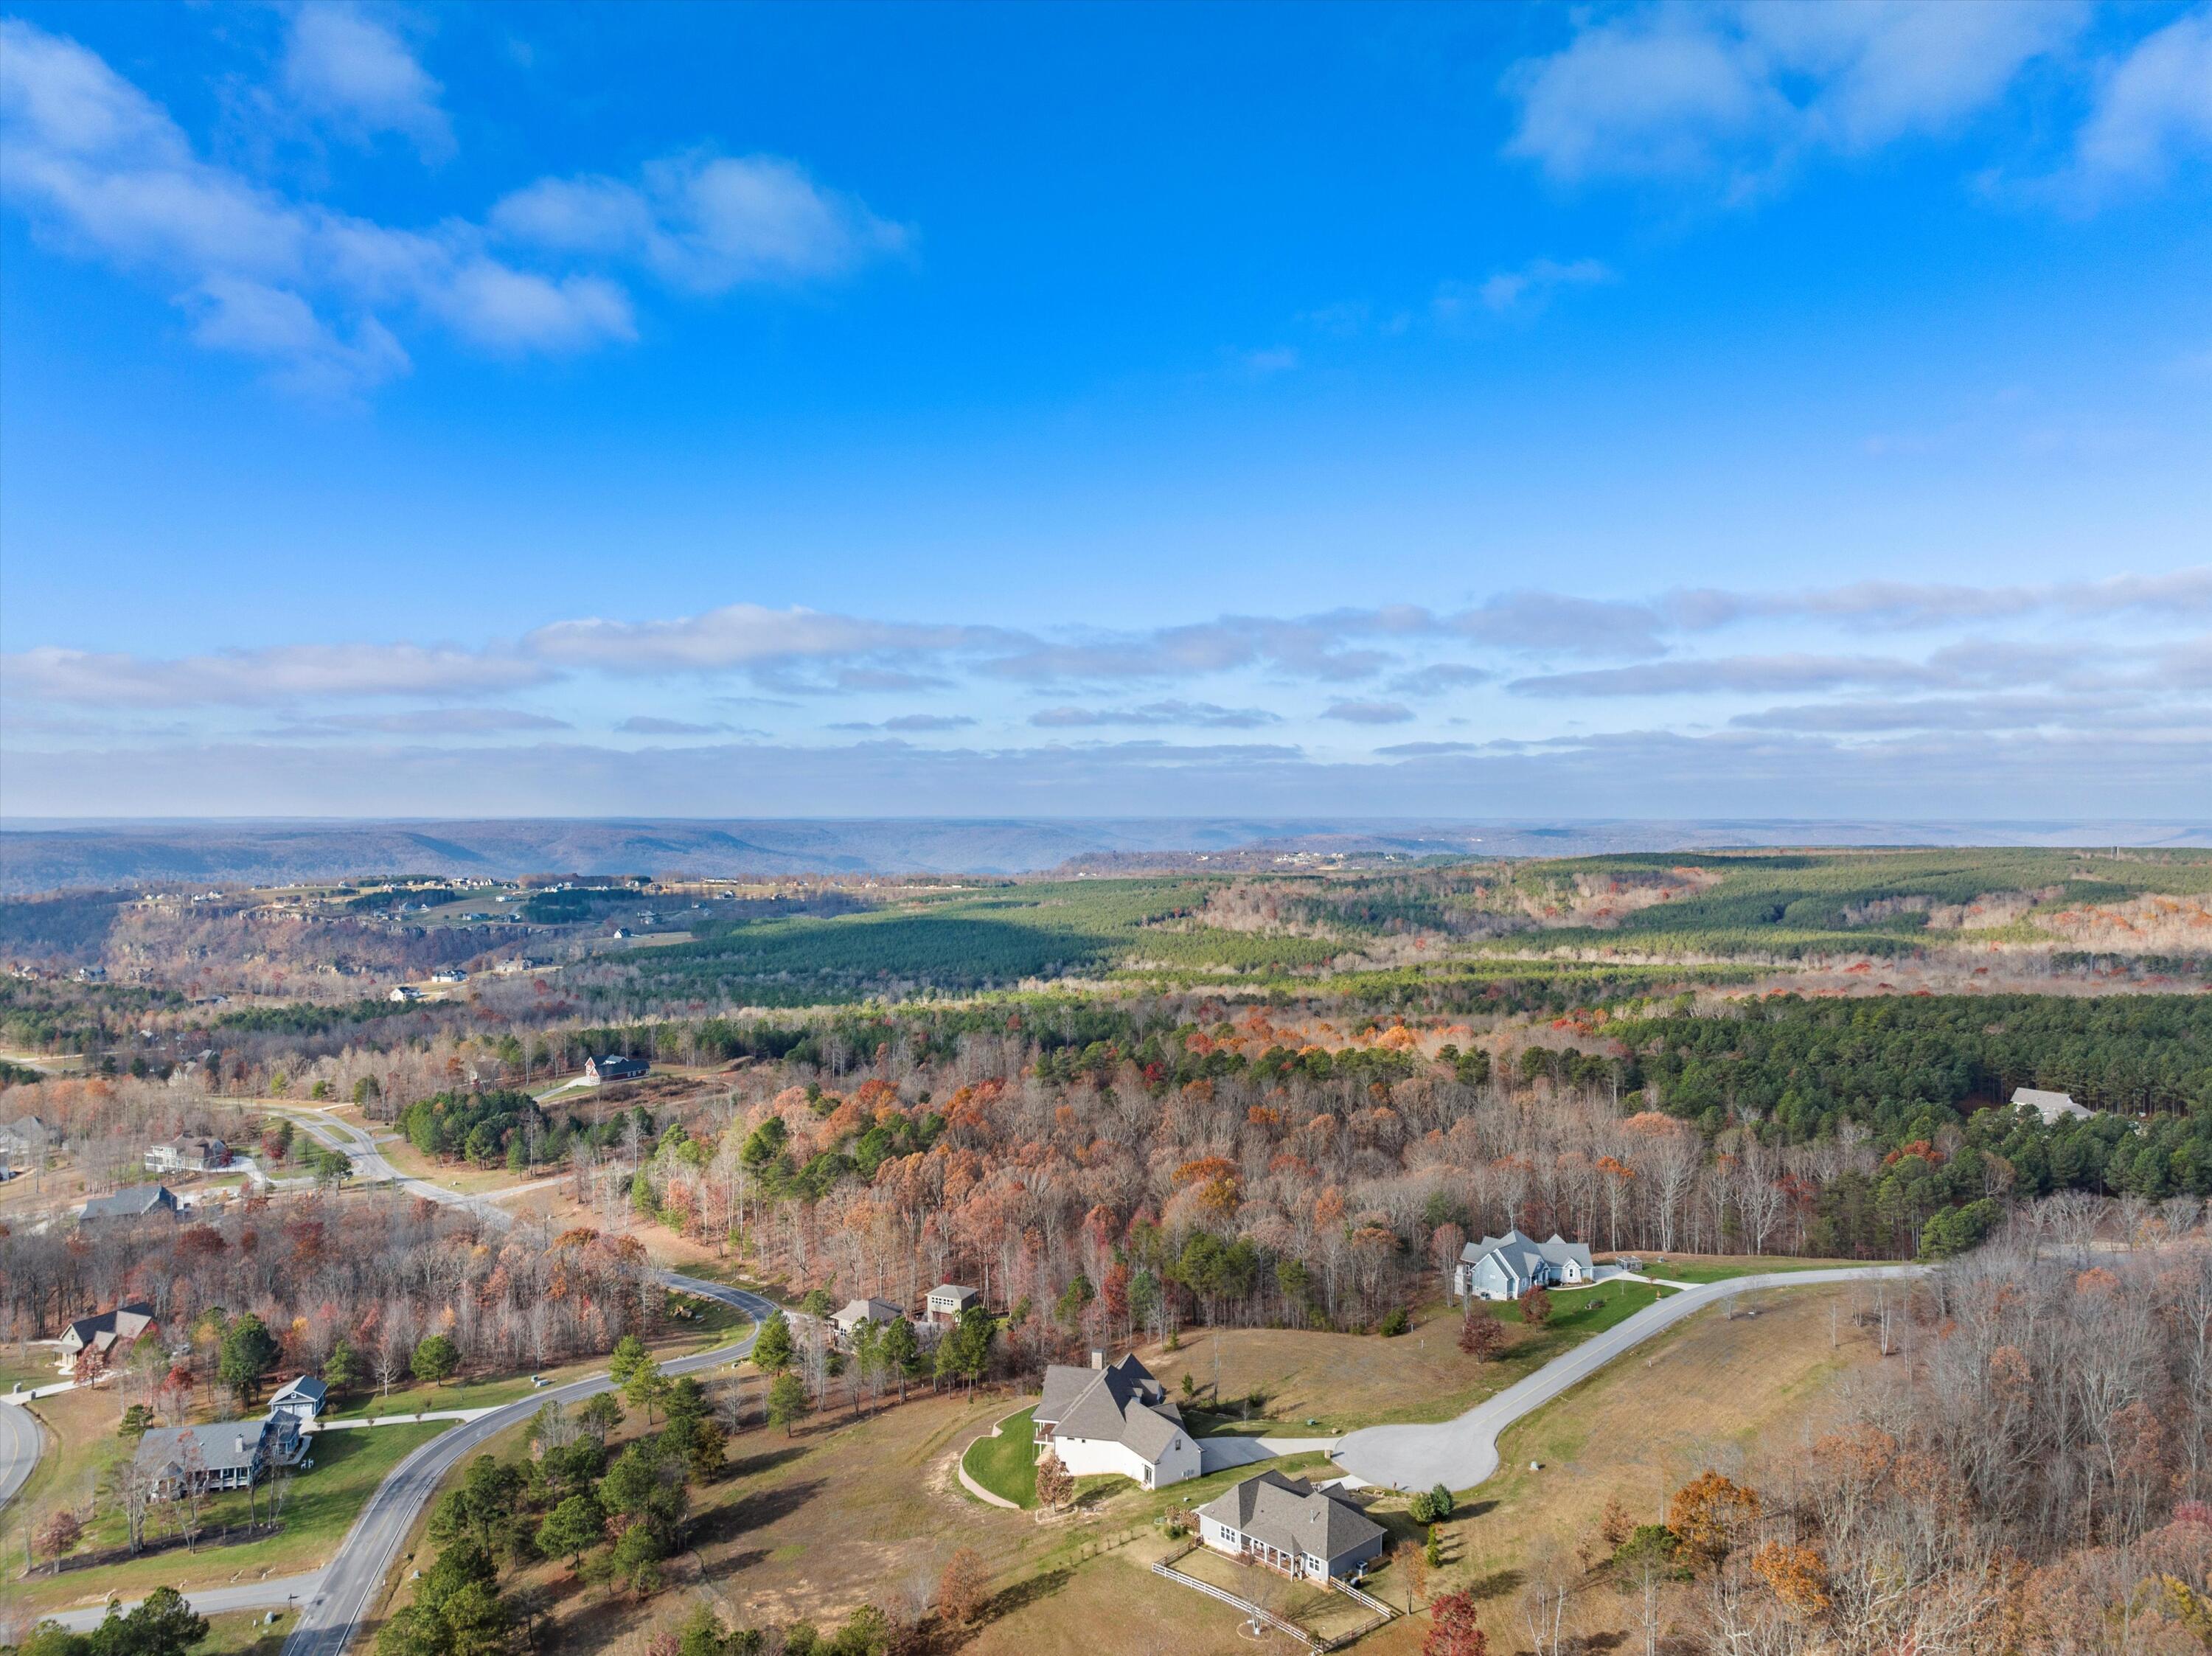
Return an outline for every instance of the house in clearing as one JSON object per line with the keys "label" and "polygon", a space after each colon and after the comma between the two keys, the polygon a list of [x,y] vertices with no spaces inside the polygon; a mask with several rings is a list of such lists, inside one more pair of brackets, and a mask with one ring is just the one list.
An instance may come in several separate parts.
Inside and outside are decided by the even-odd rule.
{"label": "house in clearing", "polygon": [[180,1210],[177,1198],[161,1184],[126,1187],[110,1195],[88,1199],[80,1212],[79,1223],[86,1225],[143,1221],[156,1216],[175,1219]]}
{"label": "house in clearing", "polygon": [[302,1428],[318,1417],[325,1406],[327,1393],[326,1383],[314,1376],[302,1375],[286,1384],[271,1398],[269,1407],[271,1414],[285,1414]]}
{"label": "house in clearing", "polygon": [[942,1283],[930,1290],[925,1302],[925,1315],[931,1323],[956,1323],[963,1313],[970,1307],[981,1302],[981,1292],[975,1288],[949,1283]]}
{"label": "house in clearing", "polygon": [[884,1301],[871,1297],[850,1301],[830,1319],[839,1345],[848,1345],[860,1328],[870,1324],[886,1325],[904,1319],[903,1308]]}
{"label": "house in clearing", "polygon": [[583,1077],[588,1083],[598,1083],[643,1077],[648,1071],[651,1065],[645,1060],[622,1055],[609,1054],[587,1059],[583,1068]]}
{"label": "house in clearing", "polygon": [[275,1413],[260,1421],[234,1421],[207,1425],[151,1429],[143,1435],[136,1454],[137,1462],[151,1473],[156,1498],[173,1501],[185,1493],[188,1483],[207,1490],[240,1489],[267,1477],[276,1467],[296,1465],[305,1454],[306,1441],[290,1413]]}
{"label": "house in clearing", "polygon": [[226,1167],[231,1160],[230,1151],[220,1138],[185,1137],[150,1146],[144,1156],[144,1166],[152,1172],[206,1171]]}
{"label": "house in clearing", "polygon": [[1260,1563],[1296,1578],[1349,1580],[1388,1547],[1388,1533],[1344,1495],[1272,1470],[1241,1483],[1196,1511],[1200,1540],[1209,1548],[1241,1559]]}
{"label": "house in clearing", "polygon": [[2045,1125],[2052,1125],[2063,1119],[2088,1119],[2096,1113],[2075,1101],[2068,1093],[2022,1087],[2015,1089],[2010,1099],[2012,1107],[2034,1108]]}
{"label": "house in clearing", "polygon": [[1046,1371],[1042,1399],[1034,1412],[1035,1441],[1040,1454],[1054,1452],[1072,1475],[1120,1474],[1148,1489],[1159,1489],[1199,1475],[1201,1453],[1164,1387],[1132,1354],[1109,1367],[1095,1350],[1090,1368],[1052,1364]]}
{"label": "house in clearing", "polygon": [[141,1338],[155,1338],[159,1332],[154,1306],[143,1301],[122,1304],[107,1312],[76,1319],[65,1329],[58,1343],[61,1355],[58,1371],[64,1376],[75,1376],[81,1364],[88,1364],[93,1372],[106,1369],[125,1360]]}
{"label": "house in clearing", "polygon": [[1577,1286],[1594,1281],[1596,1274],[1588,1246],[1566,1242],[1556,1232],[1547,1242],[1539,1243],[1513,1228],[1502,1236],[1485,1238],[1464,1246],[1455,1277],[1455,1291],[1460,1295],[1497,1301],[1517,1299],[1532,1286]]}

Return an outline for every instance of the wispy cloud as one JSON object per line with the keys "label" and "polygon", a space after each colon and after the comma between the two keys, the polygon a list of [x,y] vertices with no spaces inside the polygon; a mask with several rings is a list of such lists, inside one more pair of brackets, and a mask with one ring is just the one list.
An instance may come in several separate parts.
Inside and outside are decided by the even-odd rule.
{"label": "wispy cloud", "polygon": [[1279,715],[1261,708],[1224,707],[1212,703],[1164,700],[1131,707],[1091,708],[1067,706],[1043,709],[1031,714],[1028,723],[1039,728],[1057,729],[1116,726],[1178,726],[1199,728],[1255,728],[1280,722]]}
{"label": "wispy cloud", "polygon": [[544,250],[635,261],[672,283],[702,293],[720,293],[744,282],[804,281],[840,276],[873,258],[900,252],[910,243],[912,230],[879,217],[858,199],[817,185],[797,163],[771,155],[731,157],[693,153],[647,163],[635,184],[599,175],[542,179],[495,203],[489,219],[493,230],[508,240]]}
{"label": "wispy cloud", "polygon": [[1911,135],[1946,133],[2002,95],[2027,64],[2065,47],[2085,26],[2088,9],[2081,4],[1998,5],[1873,3],[1659,5],[1574,11],[1572,37],[1560,50],[1516,63],[1504,83],[1520,115],[1507,149],[1563,182],[1620,176],[1711,180],[1738,197],[1770,187],[1800,157],[1814,151],[1864,152]]}
{"label": "wispy cloud", "polygon": [[391,644],[283,646],[164,659],[41,646],[0,658],[0,680],[11,695],[83,705],[165,707],[206,705],[265,706],[315,697],[489,694],[541,682],[551,675],[545,664],[507,653],[447,646]]}
{"label": "wispy cloud", "polygon": [[387,131],[407,136],[425,159],[441,159],[454,151],[453,130],[441,101],[443,88],[427,72],[405,42],[380,19],[353,5],[325,2],[300,6],[291,15],[282,71],[284,86],[294,98],[343,135],[363,140]]}
{"label": "wispy cloud", "polygon": [[1323,712],[1321,717],[1335,721],[1374,725],[1410,722],[1415,716],[1412,709],[1401,703],[1374,700],[1344,700],[1332,703]]}
{"label": "wispy cloud", "polygon": [[[261,361],[281,386],[323,397],[356,397],[410,369],[401,325],[441,328],[469,345],[501,356],[575,353],[636,338],[633,300],[618,273],[641,266],[684,290],[712,294],[745,282],[792,282],[839,274],[869,257],[902,247],[909,233],[811,181],[797,164],[773,156],[678,155],[647,166],[637,185],[602,179],[550,179],[510,196],[494,210],[495,233],[459,215],[414,230],[333,210],[203,158],[169,112],[84,46],[17,19],[0,19],[0,145],[6,149],[6,197],[54,247],[162,281],[191,316],[198,343]],[[402,132],[429,155],[450,149],[453,136],[434,82],[387,27],[360,9],[310,5],[295,12],[283,71],[289,95],[356,135]],[[527,245],[531,263],[510,258],[503,243]]]}
{"label": "wispy cloud", "polygon": [[1599,285],[1617,280],[1615,273],[1602,262],[1591,258],[1564,262],[1540,257],[1516,269],[1498,270],[1475,285],[1447,282],[1439,288],[1433,304],[1437,316],[1446,321],[1459,321],[1474,304],[1492,314],[1539,310],[1559,288]]}
{"label": "wispy cloud", "polygon": [[876,731],[896,734],[944,732],[973,726],[977,722],[972,716],[925,713],[914,713],[896,716],[877,722],[847,722],[832,725],[830,728],[851,731]]}

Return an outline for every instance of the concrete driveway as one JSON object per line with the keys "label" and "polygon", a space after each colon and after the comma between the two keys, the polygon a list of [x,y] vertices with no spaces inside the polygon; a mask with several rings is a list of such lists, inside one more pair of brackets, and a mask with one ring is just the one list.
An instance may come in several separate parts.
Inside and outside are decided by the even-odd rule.
{"label": "concrete driveway", "polygon": [[1394,1489],[1425,1489],[1440,1483],[1458,1492],[1486,1481],[1498,1469],[1497,1440],[1505,1428],[1595,1373],[1622,1353],[1709,1307],[1747,1291],[1917,1277],[1924,1266],[1870,1266],[1761,1274],[1691,1287],[1644,1309],[1557,1358],[1492,1398],[1451,1420],[1439,1423],[1368,1428],[1346,1435],[1336,1447],[1335,1463],[1364,1483]]}

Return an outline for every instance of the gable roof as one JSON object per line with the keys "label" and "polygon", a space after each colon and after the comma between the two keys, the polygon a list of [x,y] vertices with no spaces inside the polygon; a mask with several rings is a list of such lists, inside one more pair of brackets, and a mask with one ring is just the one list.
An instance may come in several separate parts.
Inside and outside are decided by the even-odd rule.
{"label": "gable roof", "polygon": [[887,1322],[902,1319],[904,1314],[903,1308],[882,1300],[870,1297],[850,1301],[833,1316],[832,1320],[841,1325],[850,1325],[863,1321]]}
{"label": "gable roof", "polygon": [[1533,1277],[1539,1264],[1562,1266],[1572,1260],[1586,1271],[1593,1268],[1590,1249],[1584,1244],[1566,1242],[1556,1231],[1548,1241],[1539,1243],[1514,1228],[1499,1237],[1485,1237],[1479,1242],[1470,1242],[1463,1247],[1461,1258],[1463,1263],[1475,1265],[1494,1253],[1501,1255],[1504,1263],[1522,1279]]}
{"label": "gable roof", "polygon": [[110,1195],[89,1199],[79,1216],[85,1220],[143,1216],[162,1208],[173,1212],[178,1208],[175,1198],[163,1185],[128,1186]]}
{"label": "gable roof", "polygon": [[2021,1087],[2014,1089],[2010,1101],[2011,1106],[2033,1107],[2047,1125],[2066,1117],[2087,1118],[2095,1113],[2078,1103],[2066,1092]]}
{"label": "gable roof", "polygon": [[293,1399],[302,1399],[320,1406],[327,1395],[326,1384],[318,1377],[302,1374],[282,1387],[270,1399],[271,1408]]}
{"label": "gable roof", "polygon": [[1037,1422],[1052,1428],[1054,1436],[1121,1443],[1149,1461],[1157,1461],[1183,1429],[1179,1410],[1150,1372],[1131,1354],[1102,1368],[1054,1364],[1046,1369],[1042,1397],[1032,1416]]}
{"label": "gable roof", "polygon": [[66,1328],[60,1340],[66,1345],[74,1338],[77,1348],[104,1349],[119,1340],[133,1341],[156,1320],[153,1306],[144,1301],[131,1301],[100,1313],[74,1319]]}
{"label": "gable roof", "polygon": [[182,1471],[189,1437],[197,1444],[200,1471],[211,1474],[252,1466],[270,1423],[265,1420],[234,1421],[205,1425],[149,1429],[142,1438],[135,1458],[159,1475]]}
{"label": "gable roof", "polygon": [[1242,1482],[1198,1510],[1198,1514],[1282,1552],[1332,1561],[1385,1535],[1382,1528],[1345,1499],[1273,1470]]}

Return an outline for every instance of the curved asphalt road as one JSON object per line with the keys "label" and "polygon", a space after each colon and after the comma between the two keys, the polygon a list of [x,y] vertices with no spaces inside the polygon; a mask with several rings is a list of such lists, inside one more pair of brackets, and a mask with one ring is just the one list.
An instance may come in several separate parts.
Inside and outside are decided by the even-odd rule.
{"label": "curved asphalt road", "polygon": [[[526,1420],[548,1401],[578,1402],[612,1386],[611,1376],[601,1374],[545,1390],[444,1432],[411,1453],[377,1488],[326,1566],[319,1572],[198,1592],[191,1601],[198,1611],[276,1608],[298,1598],[304,1604],[282,1656],[341,1656],[354,1638],[416,1516],[451,1468],[495,1434]],[[495,1222],[507,1223],[514,1216],[486,1199],[466,1196],[402,1175],[381,1156],[367,1131],[313,1110],[286,1111],[323,1143],[346,1151],[358,1176],[391,1180],[415,1193],[450,1205],[470,1206]],[[659,1278],[666,1287],[742,1309],[757,1323],[778,1308],[769,1301],[741,1289],[665,1271]],[[740,1340],[664,1363],[662,1372],[675,1376],[729,1363],[749,1352],[757,1331]],[[76,1630],[95,1627],[105,1611],[95,1607],[55,1617]],[[0,1414],[17,1412],[0,1404]]]}
{"label": "curved asphalt road", "polygon": [[1425,1489],[1439,1483],[1462,1492],[1486,1481],[1498,1469],[1497,1439],[1506,1427],[1598,1371],[1613,1359],[1674,1324],[1726,1298],[1752,1290],[1917,1277],[1924,1267],[1893,1266],[1778,1272],[1740,1277],[1686,1289],[1646,1308],[1555,1359],[1500,1393],[1455,1418],[1440,1423],[1375,1427],[1349,1434],[1339,1442],[1333,1459],[1364,1483],[1396,1489]]}
{"label": "curved asphalt road", "polygon": [[24,1484],[42,1452],[44,1432],[39,1418],[21,1404],[0,1402],[0,1507],[5,1507]]}

